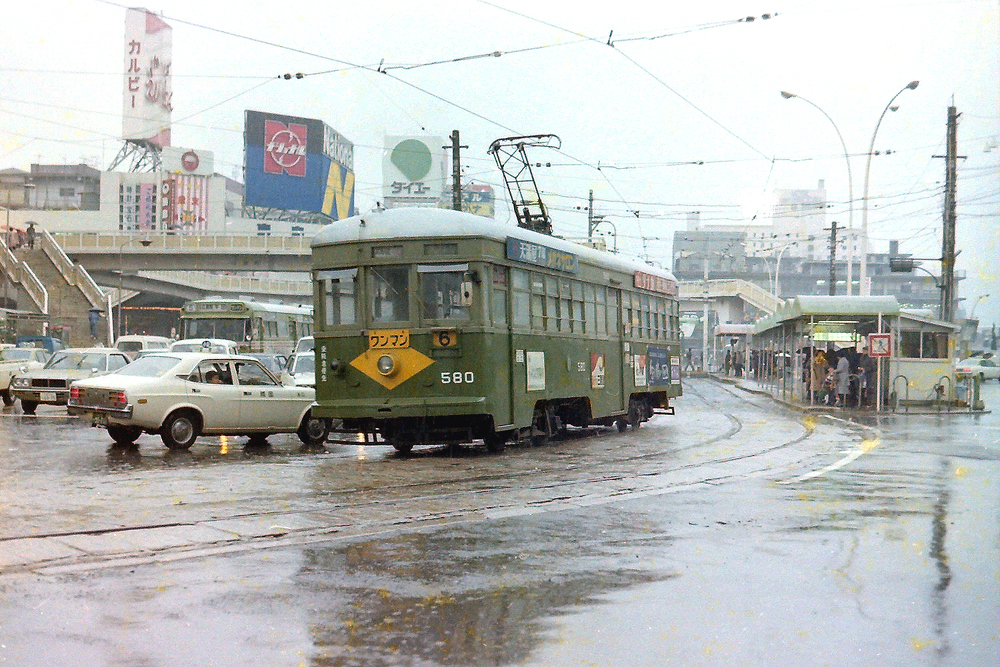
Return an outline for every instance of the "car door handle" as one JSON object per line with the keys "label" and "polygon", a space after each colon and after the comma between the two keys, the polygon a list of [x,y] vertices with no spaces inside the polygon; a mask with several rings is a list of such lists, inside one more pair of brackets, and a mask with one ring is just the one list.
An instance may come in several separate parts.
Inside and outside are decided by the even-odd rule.
{"label": "car door handle", "polygon": [[197,388],[193,388],[191,389],[192,393],[200,393],[200,389]]}
{"label": "car door handle", "polygon": [[252,392],[250,391],[244,391],[243,394],[245,396],[251,396],[252,394]]}

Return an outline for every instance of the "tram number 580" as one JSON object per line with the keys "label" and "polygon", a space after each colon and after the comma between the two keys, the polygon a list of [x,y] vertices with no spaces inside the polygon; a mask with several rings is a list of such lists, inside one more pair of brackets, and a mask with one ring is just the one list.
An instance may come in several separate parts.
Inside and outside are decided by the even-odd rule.
{"label": "tram number 580", "polygon": [[469,384],[474,383],[475,380],[473,372],[466,372],[457,371],[453,372],[441,372],[441,380],[442,384]]}

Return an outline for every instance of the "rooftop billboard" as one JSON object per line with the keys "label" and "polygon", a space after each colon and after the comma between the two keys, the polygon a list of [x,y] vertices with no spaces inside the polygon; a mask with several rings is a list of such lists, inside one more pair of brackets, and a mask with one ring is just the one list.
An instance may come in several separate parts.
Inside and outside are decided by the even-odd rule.
{"label": "rooftop billboard", "polygon": [[387,208],[393,208],[401,206],[437,206],[443,195],[445,183],[444,139],[437,136],[387,136],[383,161],[384,203]]}
{"label": "rooftop billboard", "polygon": [[322,213],[336,220],[355,215],[355,176],[353,170],[353,144],[340,134],[320,120],[247,110],[245,114],[245,205]]}
{"label": "rooftop billboard", "polygon": [[124,94],[123,113],[123,140],[146,141],[162,148],[170,145],[170,129],[172,105],[171,71],[172,51],[172,28],[155,14],[140,8],[126,9]]}

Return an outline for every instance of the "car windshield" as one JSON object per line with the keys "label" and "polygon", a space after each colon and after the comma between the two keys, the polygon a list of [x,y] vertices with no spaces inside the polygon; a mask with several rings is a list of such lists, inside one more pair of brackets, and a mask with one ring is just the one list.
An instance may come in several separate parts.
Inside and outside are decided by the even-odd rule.
{"label": "car windshield", "polygon": [[147,355],[139,358],[135,361],[116,372],[116,375],[121,375],[143,377],[161,377],[167,374],[176,367],[181,358],[178,357],[158,354],[156,355]]}
{"label": "car windshield", "polygon": [[0,361],[21,361],[30,359],[32,355],[32,350],[26,349],[9,348],[7,349],[0,350]]}
{"label": "car windshield", "polygon": [[306,373],[315,373],[315,356],[311,353],[306,353],[296,356],[294,371],[295,374]]}
{"label": "car windshield", "polygon": [[102,369],[106,368],[106,355],[101,353],[60,352],[50,360],[45,369],[68,370],[93,369],[93,368]]}

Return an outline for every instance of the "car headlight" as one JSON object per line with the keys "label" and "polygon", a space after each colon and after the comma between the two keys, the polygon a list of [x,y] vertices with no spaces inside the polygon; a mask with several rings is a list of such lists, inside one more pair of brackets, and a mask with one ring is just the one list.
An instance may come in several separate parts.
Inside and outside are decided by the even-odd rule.
{"label": "car headlight", "polygon": [[30,386],[30,380],[25,377],[15,377],[12,382],[12,386],[16,388],[26,388]]}

